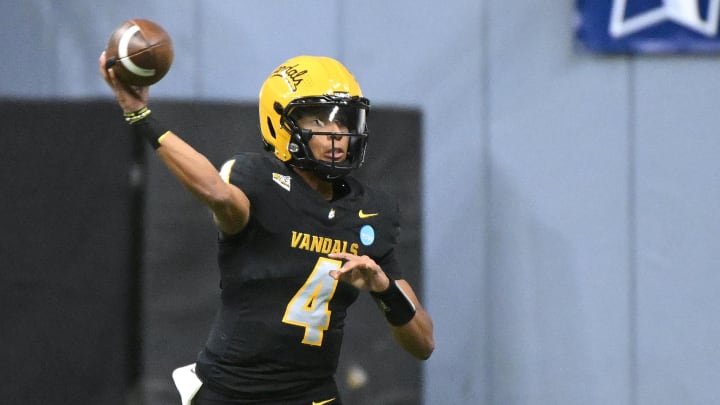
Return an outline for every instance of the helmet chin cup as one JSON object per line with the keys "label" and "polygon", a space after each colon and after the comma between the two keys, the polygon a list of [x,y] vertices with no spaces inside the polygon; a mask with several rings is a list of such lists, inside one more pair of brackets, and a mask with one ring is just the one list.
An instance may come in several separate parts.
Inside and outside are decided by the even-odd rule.
{"label": "helmet chin cup", "polygon": [[336,180],[345,176],[351,172],[352,168],[346,168],[342,169],[337,167],[333,168],[326,165],[318,164],[313,168],[313,172],[318,176],[328,181]]}

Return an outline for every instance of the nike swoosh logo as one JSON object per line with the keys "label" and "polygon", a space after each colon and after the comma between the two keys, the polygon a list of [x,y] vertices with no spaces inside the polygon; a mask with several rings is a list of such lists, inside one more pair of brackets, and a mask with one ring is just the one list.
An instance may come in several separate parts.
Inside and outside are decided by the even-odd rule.
{"label": "nike swoosh logo", "polygon": [[321,405],[329,403],[335,400],[337,398],[331,398],[331,399],[319,402],[312,401],[312,405]]}
{"label": "nike swoosh logo", "polygon": [[378,213],[364,213],[363,210],[359,210],[358,214],[359,218],[363,219],[376,216],[380,214]]}

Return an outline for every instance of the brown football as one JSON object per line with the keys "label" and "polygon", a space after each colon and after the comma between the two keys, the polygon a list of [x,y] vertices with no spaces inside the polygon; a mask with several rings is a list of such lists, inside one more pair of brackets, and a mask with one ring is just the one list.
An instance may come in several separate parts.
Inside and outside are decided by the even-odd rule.
{"label": "brown football", "polygon": [[168,33],[159,25],[149,20],[143,19],[132,19],[125,22],[112,33],[106,48],[106,67],[112,69],[119,80],[126,84],[138,86],[148,86],[156,83],[164,77],[172,65],[174,54],[172,40]]}

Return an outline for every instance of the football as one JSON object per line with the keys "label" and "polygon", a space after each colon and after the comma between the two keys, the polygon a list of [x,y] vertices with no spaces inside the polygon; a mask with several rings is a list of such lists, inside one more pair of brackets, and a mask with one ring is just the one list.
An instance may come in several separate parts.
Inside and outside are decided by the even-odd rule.
{"label": "football", "polygon": [[158,82],[166,75],[172,65],[174,54],[172,40],[168,33],[157,23],[144,19],[130,19],[113,31],[106,47],[106,68],[112,69],[116,77],[125,84],[137,86],[149,86]]}

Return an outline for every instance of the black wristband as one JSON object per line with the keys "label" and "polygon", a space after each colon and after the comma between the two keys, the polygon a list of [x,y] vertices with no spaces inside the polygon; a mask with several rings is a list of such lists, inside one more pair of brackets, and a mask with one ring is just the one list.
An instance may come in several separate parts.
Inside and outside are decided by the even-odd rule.
{"label": "black wristband", "polygon": [[133,132],[136,136],[144,137],[153,148],[157,149],[161,146],[160,139],[167,131],[160,123],[151,116],[148,116],[143,119],[132,124],[131,125]]}
{"label": "black wristband", "polygon": [[406,324],[415,316],[416,308],[412,302],[397,284],[395,280],[390,279],[390,285],[384,292],[369,292],[378,306],[383,312],[388,322],[394,326],[401,326]]}

